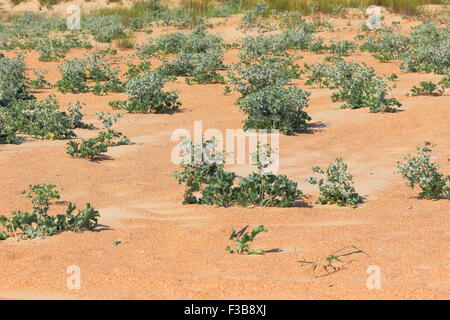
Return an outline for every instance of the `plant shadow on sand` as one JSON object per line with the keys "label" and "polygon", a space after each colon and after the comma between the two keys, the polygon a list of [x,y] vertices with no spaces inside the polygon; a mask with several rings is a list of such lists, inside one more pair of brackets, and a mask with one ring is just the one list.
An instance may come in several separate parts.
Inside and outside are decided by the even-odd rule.
{"label": "plant shadow on sand", "polygon": [[114,229],[107,225],[101,224],[97,224],[97,226],[91,231],[96,232],[109,231],[113,231]]}
{"label": "plant shadow on sand", "polygon": [[299,133],[304,134],[314,134],[314,133],[322,131],[322,129],[329,127],[329,125],[324,123],[320,121],[312,123],[311,123],[307,125],[307,129],[302,131],[299,131]]}
{"label": "plant shadow on sand", "polygon": [[114,158],[110,156],[106,155],[99,155],[91,159],[88,159],[88,161],[95,163],[99,163],[103,161],[110,161],[114,160]]}

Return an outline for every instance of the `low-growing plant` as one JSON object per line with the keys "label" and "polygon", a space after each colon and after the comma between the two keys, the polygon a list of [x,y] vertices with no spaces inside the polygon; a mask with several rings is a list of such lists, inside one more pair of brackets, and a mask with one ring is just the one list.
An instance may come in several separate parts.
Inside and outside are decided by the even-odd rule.
{"label": "low-growing plant", "polygon": [[123,134],[110,128],[117,122],[117,120],[123,116],[121,113],[115,114],[106,113],[102,112],[98,112],[96,113],[103,125],[106,130],[98,135],[105,141],[108,146],[114,146],[130,144],[131,143],[128,137],[123,135]]}
{"label": "low-growing plant", "polygon": [[303,50],[308,49],[313,41],[312,35],[301,30],[290,29],[286,30],[279,34],[272,34],[267,36],[261,35],[245,37],[242,41],[242,46],[243,52],[241,55],[242,58],[258,58],[263,55],[286,56],[287,54],[287,50],[293,49],[298,50]]}
{"label": "low-growing plant", "polygon": [[440,96],[444,93],[445,89],[442,85],[441,87],[438,83],[435,83],[427,81],[423,81],[422,83],[421,81],[419,87],[415,86],[412,87],[410,91],[411,95],[414,96],[424,95],[433,96]]}
{"label": "low-growing plant", "polygon": [[204,28],[197,28],[197,29],[189,33],[176,32],[176,33],[165,34],[156,39],[150,39],[147,45],[141,48],[141,53],[145,55],[168,54],[193,53],[204,53],[210,51],[220,51],[222,44],[221,38],[215,35],[208,34]]}
{"label": "low-growing plant", "polygon": [[[60,71],[62,75],[62,79],[57,82],[56,86],[60,92],[84,93],[91,90],[98,95],[109,92],[123,92],[123,85],[117,77],[119,70],[118,68],[112,68],[110,61],[105,58],[106,52],[95,52],[86,56],[82,59],[75,58],[66,60],[66,62],[59,66]],[[86,83],[90,80],[96,84],[91,87]]]}
{"label": "low-growing plant", "polygon": [[5,122],[4,115],[3,117],[0,113],[0,144],[9,143],[13,143],[17,141],[17,135],[16,137],[17,129],[15,127],[6,121]]}
{"label": "low-growing plant", "polygon": [[330,63],[317,64],[312,66],[304,65],[309,73],[309,77],[305,84],[310,85],[316,83],[322,87],[326,87],[330,89],[337,89],[332,96],[332,102],[341,101],[346,103],[339,108],[349,108],[353,109],[367,107],[372,112],[395,112],[402,104],[394,98],[388,98],[388,93],[391,89],[382,78],[376,75],[373,68],[369,67],[365,64],[360,64],[353,62],[347,62],[339,58]]}
{"label": "low-growing plant", "polygon": [[418,153],[415,157],[410,155],[404,158],[405,162],[397,162],[397,171],[407,181],[407,185],[411,188],[414,189],[416,185],[422,190],[419,194],[421,198],[430,199],[448,198],[450,195],[450,175],[445,176],[445,175],[438,172],[439,166],[437,162],[430,162],[430,156],[432,144],[430,142],[426,141],[422,147],[417,147]]}
{"label": "low-growing plant", "polygon": [[395,33],[393,29],[385,27],[378,31],[367,36],[363,36],[364,41],[360,48],[363,51],[368,51],[372,53],[374,57],[382,62],[385,62],[398,59],[400,58],[410,44],[410,40],[407,36]]}
{"label": "low-growing plant", "polygon": [[255,228],[249,233],[246,231],[249,227],[247,224],[244,228],[237,232],[233,229],[229,239],[237,243],[236,244],[234,249],[229,246],[226,247],[226,250],[232,254],[235,253],[241,254],[245,253],[249,255],[257,254],[261,255],[265,253],[265,250],[261,249],[250,249],[249,247],[256,237],[256,236],[262,232],[268,232],[264,225],[260,225]]}
{"label": "low-growing plant", "polygon": [[23,239],[32,239],[38,237],[51,236],[57,233],[66,231],[75,232],[93,231],[98,223],[99,212],[88,203],[83,210],[78,210],[77,214],[72,213],[76,210],[76,204],[69,203],[65,214],[49,215],[49,211],[52,200],[60,198],[59,191],[55,189],[55,185],[45,185],[31,185],[29,191],[23,191],[22,193],[26,194],[27,198],[31,200],[33,207],[31,212],[12,211],[10,218],[0,214],[0,223],[7,230],[0,233],[0,239],[4,240],[12,234],[15,236],[16,240]]}
{"label": "low-growing plant", "polygon": [[97,137],[85,140],[84,138],[79,142],[73,141],[69,141],[66,153],[73,157],[93,159],[98,158],[103,153],[107,152],[109,147],[122,145],[126,145],[131,143],[129,138],[121,133],[116,131],[111,128],[123,114],[113,114],[101,112],[97,112],[97,115],[102,123],[105,130],[100,132]]}
{"label": "low-growing plant", "polygon": [[128,49],[133,49],[135,45],[135,40],[134,36],[132,32],[127,32],[120,36],[115,39],[115,44],[118,48],[123,50]]}
{"label": "low-growing plant", "polygon": [[[236,84],[237,84],[236,90],[240,92],[244,96],[254,93],[257,91],[270,86],[282,86],[289,83],[293,78],[299,78],[299,67],[292,58],[270,57],[262,57],[258,62],[242,60],[240,64],[233,65],[233,66],[229,73],[230,82]],[[232,73],[237,69],[237,74]]]}
{"label": "low-growing plant", "polygon": [[355,43],[350,41],[345,40],[343,41],[337,41],[339,42],[332,41],[328,48],[330,52],[330,53],[335,54],[341,56],[347,56],[354,52],[356,48],[356,44]]}
{"label": "low-growing plant", "polygon": [[[202,194],[206,184],[208,183],[208,179],[213,176],[219,176],[223,174],[224,170],[223,159],[223,155],[220,150],[216,152],[218,142],[213,139],[207,140],[203,139],[202,144],[194,144],[190,139],[184,139],[182,145],[183,159],[180,164],[181,172],[175,172],[174,177],[178,182],[180,184],[186,184],[186,191],[185,189],[183,204],[198,204],[202,203],[202,198],[197,194]],[[231,176],[231,180],[234,180],[235,176]],[[221,196],[221,193],[216,196]]]}
{"label": "low-growing plant", "polygon": [[0,57],[0,108],[7,108],[18,100],[29,100],[34,98],[29,92],[27,85],[27,80],[25,72],[25,65],[22,56],[19,55],[16,59],[11,59],[3,57]]}
{"label": "low-growing plant", "polygon": [[84,29],[91,33],[96,41],[105,43],[109,43],[113,40],[118,38],[124,34],[124,27],[122,23],[118,17],[113,15],[107,16],[103,16],[87,15],[85,19],[82,24]]}
{"label": "low-growing plant", "polygon": [[73,129],[85,126],[82,122],[83,115],[80,110],[81,106],[80,102],[74,105],[70,104],[68,108],[68,112],[63,111],[59,111],[60,106],[53,94],[42,101],[31,100],[29,101],[18,101],[5,113],[4,118],[10,125],[19,131],[26,134],[46,139],[67,139],[75,136]]}
{"label": "low-growing plant", "polygon": [[307,129],[307,121],[311,120],[310,116],[302,109],[307,106],[310,93],[302,90],[296,87],[269,86],[245,96],[238,101],[241,109],[248,117],[244,122],[244,130],[255,129],[277,129],[288,135],[292,134],[296,131]]}
{"label": "low-growing plant", "polygon": [[108,152],[108,146],[105,141],[104,137],[99,135],[98,137],[85,140],[83,138],[81,142],[71,141],[68,142],[68,146],[66,152],[69,155],[73,157],[93,159],[99,157],[103,153]]}
{"label": "low-growing plant", "polygon": [[89,91],[89,86],[85,83],[87,80],[87,75],[85,70],[85,66],[82,60],[77,58],[73,58],[67,60],[62,64],[58,66],[59,69],[62,75],[62,79],[56,82],[56,86],[60,92],[64,93],[68,92],[75,93],[81,93]]}
{"label": "low-growing plant", "polygon": [[222,52],[217,52],[209,51],[204,53],[180,53],[175,59],[171,61],[164,59],[163,64],[157,71],[166,76],[180,76],[193,77],[186,79],[189,85],[192,81],[202,84],[207,83],[224,83],[224,77],[215,70],[226,68],[225,67],[222,61]]}
{"label": "low-growing plant", "polygon": [[33,73],[35,77],[35,79],[29,79],[28,82],[29,87],[35,89],[42,89],[51,87],[51,84],[45,79],[45,75],[49,72],[46,70],[33,70]]}
{"label": "low-growing plant", "polygon": [[164,84],[169,80],[159,73],[153,72],[145,72],[143,75],[134,77],[127,82],[125,86],[125,92],[128,97],[128,101],[116,101],[109,104],[114,108],[122,108],[131,113],[168,113],[176,111],[181,104],[178,100],[178,96],[175,90],[169,91],[163,91]]}
{"label": "low-growing plant", "polygon": [[264,19],[260,19],[267,13],[269,7],[266,3],[262,2],[257,2],[253,7],[246,11],[246,12],[241,21],[244,28],[248,28],[257,27],[261,28],[264,27],[265,23]]}
{"label": "low-growing plant", "polygon": [[150,71],[151,63],[148,61],[141,61],[139,64],[127,63],[128,70],[127,71],[125,74],[125,76],[129,79],[141,75],[146,72],[149,71]]}
{"label": "low-growing plant", "polygon": [[239,177],[238,182],[234,181],[238,178],[234,172],[224,171],[224,156],[221,150],[217,150],[217,144],[215,140],[203,140],[202,145],[195,144],[187,138],[183,142],[185,147],[184,151],[187,156],[180,165],[182,171],[174,173],[174,178],[181,184],[186,184],[186,190],[184,196],[184,204],[204,204],[225,207],[229,207],[237,204],[246,207],[253,206],[276,207],[291,207],[302,193],[297,187],[297,183],[293,182],[283,175],[278,176],[270,173],[266,174],[261,173],[262,168],[268,164],[261,159],[268,157],[268,149],[259,147],[257,153],[262,155],[256,159],[256,164],[260,172],[251,174],[247,177]]}
{"label": "low-growing plant", "polygon": [[337,158],[332,164],[330,164],[326,170],[316,166],[311,169],[317,173],[326,175],[326,180],[322,178],[310,177],[307,181],[314,185],[318,185],[319,187],[321,197],[317,201],[318,204],[336,204],[340,206],[352,205],[354,206],[363,202],[363,198],[358,194],[353,186],[353,177],[347,171],[347,166],[341,158]]}
{"label": "low-growing plant", "polygon": [[427,22],[413,28],[411,36],[410,45],[401,56],[402,62],[402,70],[410,72],[420,72],[418,71],[433,72],[439,74],[450,74],[450,30],[448,26],[448,23],[442,27],[438,27],[436,23],[432,22]]}
{"label": "low-growing plant", "polygon": [[244,177],[239,180],[239,186],[236,190],[237,197],[236,202],[243,207],[255,206],[268,207],[291,207],[295,205],[296,200],[303,193],[298,188],[297,183],[291,180],[285,175],[280,175],[253,173],[248,176]]}

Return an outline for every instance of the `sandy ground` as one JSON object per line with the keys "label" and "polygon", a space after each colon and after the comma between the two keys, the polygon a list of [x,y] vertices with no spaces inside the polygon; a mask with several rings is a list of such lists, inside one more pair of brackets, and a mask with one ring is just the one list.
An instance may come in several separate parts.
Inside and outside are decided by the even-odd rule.
{"label": "sandy ground", "polygon": [[[132,139],[133,145],[110,148],[107,161],[95,162],[71,158],[65,154],[67,141],[44,141],[28,138],[21,145],[0,145],[0,213],[29,209],[29,202],[19,193],[30,184],[53,183],[62,189],[62,199],[83,206],[87,201],[100,210],[102,227],[98,232],[64,233],[49,238],[15,242],[13,238],[1,242],[0,299],[55,299],[284,299],[448,299],[450,293],[449,200],[428,201],[417,199],[418,191],[407,188],[399,175],[394,173],[396,163],[426,140],[436,143],[433,155],[443,171],[449,173],[449,97],[405,97],[410,88],[425,80],[439,80],[441,75],[401,73],[396,63],[381,63],[366,53],[356,53],[348,59],[373,65],[378,74],[400,74],[393,95],[403,103],[402,111],[394,114],[372,114],[365,110],[340,110],[331,102],[329,90],[306,87],[301,79],[292,83],[313,93],[307,111],[313,119],[310,133],[280,137],[281,171],[295,181],[306,195],[302,204],[294,208],[219,208],[181,204],[184,189],[171,176],[177,168],[169,159],[175,143],[170,140],[173,130],[184,127],[192,132],[194,121],[203,121],[203,128],[232,129],[242,128],[243,115],[235,104],[238,94],[223,95],[223,85],[186,85],[182,78],[167,86],[178,89],[182,103],[181,112],[171,115],[124,115],[114,127]],[[313,165],[327,166],[337,156],[342,156],[354,178],[357,190],[368,199],[357,209],[315,205],[319,191],[305,182]],[[362,249],[370,256],[361,255],[344,270],[322,278],[311,278],[296,260],[327,255],[350,244]],[[255,247],[273,251],[263,256],[231,255],[225,251],[230,231],[248,224],[252,226],[263,224],[270,230],[256,238]],[[106,96],[62,94],[52,88],[35,93],[41,99],[53,92],[62,105],[78,101],[85,103],[86,121],[97,124],[95,111],[112,112],[107,102],[124,98],[123,94],[110,94]],[[351,19],[332,19],[337,28],[336,32],[322,32],[321,37],[352,40],[362,20],[356,17]],[[243,35],[235,27],[239,17],[232,17],[211,30],[231,42]],[[54,83],[58,78],[57,63],[39,63],[37,52],[26,53],[27,67],[49,70],[49,80]],[[66,288],[67,267],[78,265],[81,271],[81,290],[70,290]],[[381,289],[369,290],[366,286],[367,270],[373,264],[381,269]],[[299,64],[319,61],[324,57],[304,52]],[[236,49],[225,54],[225,63],[236,62]],[[97,131],[78,130],[79,137],[95,136]],[[403,20],[401,25],[405,30],[419,22]],[[74,49],[67,57],[80,56],[84,51]],[[128,56],[132,51],[120,51],[118,56]],[[398,16],[388,16],[386,21],[402,19]],[[155,30],[151,37],[158,35],[165,30]],[[148,36],[138,33],[138,41]],[[121,239],[122,243],[116,246],[112,241]]]}

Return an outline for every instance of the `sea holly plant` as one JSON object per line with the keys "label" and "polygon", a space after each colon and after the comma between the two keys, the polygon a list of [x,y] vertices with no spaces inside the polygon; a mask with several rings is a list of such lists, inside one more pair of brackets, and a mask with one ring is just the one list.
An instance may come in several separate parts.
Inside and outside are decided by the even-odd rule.
{"label": "sea holly plant", "polygon": [[[222,152],[217,149],[217,140],[203,138],[202,144],[197,144],[186,138],[182,143],[182,160],[180,164],[182,171],[174,173],[174,178],[181,184],[186,184],[183,204],[199,204],[204,202],[201,196],[204,192],[205,186],[215,177],[219,177],[218,180],[223,176],[224,170],[224,157]],[[217,200],[223,205],[229,202],[224,198]],[[230,175],[231,185],[235,177]],[[212,197],[206,201],[212,203]],[[220,192],[216,197],[223,197]],[[230,187],[230,181],[226,184]],[[209,189],[213,192],[213,187]]]}
{"label": "sea holly plant", "polygon": [[57,81],[56,86],[59,91],[63,93],[71,92],[72,93],[83,93],[89,91],[89,86],[85,83],[87,80],[87,76],[84,63],[81,59],[76,58],[72,58],[67,60],[62,64],[58,66],[62,76],[61,80]]}
{"label": "sea holly plant", "polygon": [[108,150],[108,146],[103,137],[99,135],[98,137],[85,140],[83,138],[81,142],[69,141],[66,153],[73,157],[93,159],[99,156]]}
{"label": "sea holly plant", "polygon": [[45,79],[45,75],[49,72],[46,70],[33,70],[33,72],[35,79],[29,79],[28,81],[29,88],[38,89],[50,88],[52,85]]}
{"label": "sea holly plant", "polygon": [[13,125],[4,120],[3,116],[0,113],[0,144],[9,143],[13,143],[17,141],[17,135],[16,137],[17,132],[17,128]]}
{"label": "sea holly plant", "polygon": [[36,137],[46,139],[65,139],[75,137],[73,129],[80,128],[85,126],[82,121],[83,115],[80,111],[82,107],[80,103],[73,104],[69,104],[68,108],[68,112],[64,111],[59,111],[60,106],[54,95],[50,95],[45,99],[41,101],[34,100],[26,101],[18,101],[12,105],[4,115],[4,121],[8,123],[10,127],[16,128],[17,131]]}
{"label": "sea holly plant", "polygon": [[106,131],[99,133],[100,138],[101,136],[108,146],[114,146],[130,144],[131,143],[128,137],[123,135],[123,134],[110,128],[117,122],[117,120],[124,115],[120,113],[115,114],[100,112],[96,113],[103,125]]}
{"label": "sea holly plant", "polygon": [[333,63],[328,63],[312,65],[305,65],[310,77],[306,82],[307,85],[317,84],[320,86],[335,90],[332,95],[332,102],[340,101],[345,103],[339,108],[349,108],[354,109],[367,107],[372,112],[393,112],[397,111],[401,104],[396,98],[388,98],[389,91],[393,88],[388,87],[384,79],[376,75],[374,69],[364,64],[360,64],[353,62],[347,62],[340,58],[334,58]]}
{"label": "sea holly plant", "polygon": [[323,169],[317,166],[312,168],[313,171],[320,174],[326,175],[326,180],[322,178],[318,179],[317,177],[311,177],[307,180],[310,184],[319,186],[320,196],[316,203],[321,204],[335,204],[342,206],[350,205],[355,206],[363,202],[363,198],[358,194],[353,186],[353,176],[347,172],[347,166],[341,158],[337,158],[334,162],[329,165],[327,169]]}
{"label": "sea holly plant", "polygon": [[241,109],[248,117],[244,122],[244,130],[255,129],[277,129],[288,135],[292,135],[297,131],[306,130],[308,121],[312,119],[303,109],[308,103],[310,93],[302,90],[296,87],[269,86],[245,96],[238,101]]}
{"label": "sea holly plant", "polygon": [[125,93],[128,97],[128,101],[114,101],[109,103],[114,109],[121,108],[131,113],[170,113],[176,111],[182,105],[178,100],[178,95],[175,90],[167,91],[163,91],[163,88],[166,82],[170,80],[159,73],[153,72],[145,72],[143,75],[134,77],[127,82],[125,86]]}
{"label": "sea holly plant", "polygon": [[267,167],[270,162],[265,159],[270,156],[268,147],[262,151],[257,150],[263,154],[256,161],[259,172],[253,173],[246,177],[239,177],[233,172],[224,171],[224,153],[217,148],[217,142],[213,139],[203,141],[202,145],[193,143],[188,138],[182,142],[186,146],[187,154],[183,157],[185,161],[180,164],[182,171],[174,174],[179,184],[186,184],[186,190],[184,196],[184,204],[204,204],[225,207],[240,205],[244,207],[254,206],[273,207],[292,207],[302,193],[297,187],[297,183],[290,180],[284,175],[262,174],[263,169]]}
{"label": "sea holly plant", "polygon": [[269,56],[267,57],[262,57],[259,61],[247,60],[243,60],[238,64],[233,65],[228,74],[231,83],[236,84],[236,91],[240,92],[242,96],[254,93],[257,91],[270,86],[282,86],[291,82],[291,79],[299,78],[300,74],[299,67],[294,61],[293,57],[286,58]]}
{"label": "sea holly plant", "polygon": [[22,55],[18,55],[16,58],[12,59],[0,57],[0,109],[5,109],[11,106],[15,101],[22,100],[30,100],[35,98],[30,93],[27,84],[27,80],[25,72],[26,68]]}
{"label": "sea holly plant", "polygon": [[163,65],[156,70],[166,76],[183,76],[190,77],[185,79],[186,83],[196,82],[200,84],[211,83],[224,83],[224,78],[216,71],[225,68],[225,67],[222,61],[222,51],[214,51],[210,50],[210,51],[199,53],[189,53],[181,52],[176,58],[172,60],[163,59]]}
{"label": "sea holly plant", "polygon": [[52,184],[45,184],[41,185],[37,184],[38,185],[30,185],[28,190],[23,190],[21,194],[25,194],[27,199],[31,200],[34,206],[49,206],[51,200],[56,199],[60,199],[59,190],[56,190],[56,185]]}
{"label": "sea holly plant", "polygon": [[111,129],[112,126],[123,114],[115,114],[115,115],[108,113],[96,112],[106,131],[99,132],[98,136],[87,140],[83,139],[79,142],[73,141],[69,141],[66,153],[72,157],[85,158],[92,160],[99,157],[103,153],[107,152],[109,147],[122,145],[126,145],[131,143],[128,137],[125,136],[121,133]]}
{"label": "sea holly plant", "polygon": [[208,34],[204,27],[198,27],[192,32],[187,33],[179,32],[161,35],[161,37],[154,39],[150,38],[149,42],[140,50],[142,56],[145,57],[151,55],[178,54],[183,53],[204,53],[213,51],[214,52],[220,51],[222,45],[222,39],[215,35]]}
{"label": "sea holly plant", "polygon": [[448,198],[450,195],[450,175],[445,176],[444,174],[438,172],[439,166],[438,162],[430,162],[430,154],[432,151],[431,147],[434,146],[427,140],[422,147],[417,146],[418,153],[415,157],[410,155],[404,159],[404,162],[397,162],[397,172],[405,179],[408,186],[413,189],[417,186],[422,190],[419,194],[421,198],[430,199]]}
{"label": "sea holly plant", "polygon": [[55,189],[56,185],[49,184],[42,185],[30,185],[29,189],[22,192],[30,199],[33,205],[31,212],[13,211],[9,217],[0,214],[0,223],[6,230],[0,232],[0,240],[4,240],[13,234],[17,241],[20,239],[32,239],[38,237],[51,236],[60,232],[66,231],[77,232],[91,231],[96,228],[99,215],[99,212],[88,203],[83,210],[79,210],[75,215],[76,205],[70,202],[64,214],[49,215],[51,201],[60,198],[59,191]]}
{"label": "sea holly plant", "polygon": [[253,254],[262,255],[266,252],[262,249],[251,249],[249,248],[251,244],[258,234],[262,232],[268,232],[264,225],[260,225],[255,228],[249,233],[246,231],[249,227],[247,224],[244,228],[237,232],[233,229],[229,239],[235,242],[236,244],[234,248],[232,248],[229,246],[226,247],[226,250],[232,254],[234,253],[241,254],[245,253],[249,255],[255,255]]}
{"label": "sea holly plant", "polygon": [[442,96],[445,91],[445,87],[443,84],[442,87],[439,83],[435,83],[428,81],[423,81],[425,82],[420,82],[420,84],[417,88],[417,86],[413,86],[411,89],[410,94],[413,96],[425,95],[432,96]]}

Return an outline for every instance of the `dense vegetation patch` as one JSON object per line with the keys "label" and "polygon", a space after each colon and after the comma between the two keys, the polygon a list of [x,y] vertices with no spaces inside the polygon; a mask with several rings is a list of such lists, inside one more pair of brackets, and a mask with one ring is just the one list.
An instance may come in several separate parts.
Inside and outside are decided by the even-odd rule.
{"label": "dense vegetation patch", "polygon": [[373,68],[369,67],[365,64],[360,64],[353,62],[346,62],[340,58],[336,58],[333,62],[317,64],[311,66],[305,65],[309,73],[309,77],[306,84],[318,84],[322,87],[325,87],[336,91],[332,95],[333,102],[339,101],[346,102],[340,107],[353,109],[360,108],[369,108],[370,112],[394,112],[402,105],[396,99],[387,97],[390,89],[383,78],[376,75]]}

